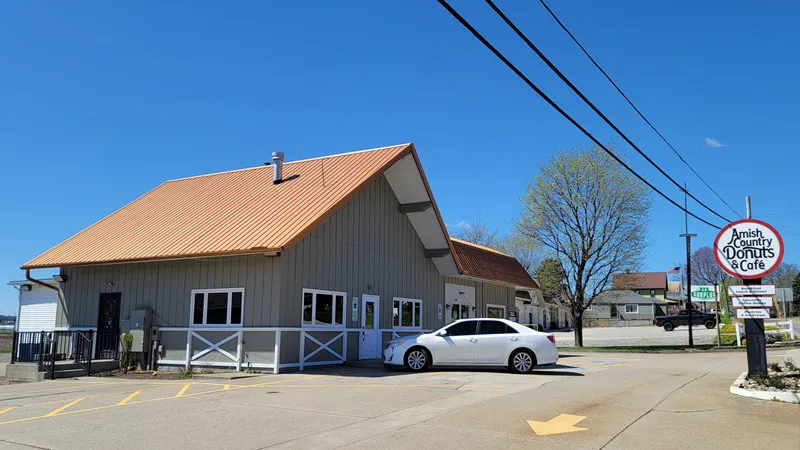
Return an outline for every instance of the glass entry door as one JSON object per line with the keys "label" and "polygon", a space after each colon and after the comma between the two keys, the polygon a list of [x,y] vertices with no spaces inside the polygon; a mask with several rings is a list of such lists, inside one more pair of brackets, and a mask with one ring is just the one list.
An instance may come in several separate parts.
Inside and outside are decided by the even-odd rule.
{"label": "glass entry door", "polygon": [[381,337],[379,326],[379,297],[372,295],[362,294],[361,323],[361,329],[359,347],[359,359],[371,359],[382,358],[380,353],[381,347],[380,343]]}

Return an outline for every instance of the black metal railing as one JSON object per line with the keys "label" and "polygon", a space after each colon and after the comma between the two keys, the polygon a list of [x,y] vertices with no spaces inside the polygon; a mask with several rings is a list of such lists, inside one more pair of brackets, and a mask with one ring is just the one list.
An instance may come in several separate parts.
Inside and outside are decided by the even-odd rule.
{"label": "black metal railing", "polygon": [[107,359],[114,360],[118,359],[119,353],[120,334],[118,330],[103,330],[96,333],[96,346],[95,359]]}
{"label": "black metal railing", "polygon": [[83,368],[87,374],[91,374],[91,364],[93,359],[118,359],[119,349],[119,332],[116,330],[96,332],[92,330],[70,330],[66,331],[16,332],[14,334],[11,358],[11,363],[37,363],[42,371],[46,372],[49,378],[53,378],[56,367],[56,362],[72,360]]}

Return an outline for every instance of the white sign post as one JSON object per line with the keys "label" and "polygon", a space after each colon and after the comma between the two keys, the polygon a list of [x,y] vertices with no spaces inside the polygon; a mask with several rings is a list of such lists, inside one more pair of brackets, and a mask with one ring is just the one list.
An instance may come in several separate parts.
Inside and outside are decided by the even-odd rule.
{"label": "white sign post", "polygon": [[771,296],[748,296],[744,297],[732,297],[733,308],[771,308],[773,304],[773,300]]}
{"label": "white sign post", "polygon": [[770,314],[768,309],[737,309],[737,319],[770,319]]}

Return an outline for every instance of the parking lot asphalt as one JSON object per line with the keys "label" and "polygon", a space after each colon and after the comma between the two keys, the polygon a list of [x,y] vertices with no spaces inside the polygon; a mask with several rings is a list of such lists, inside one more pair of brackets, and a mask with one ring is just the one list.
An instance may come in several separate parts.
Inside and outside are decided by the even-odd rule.
{"label": "parking lot asphalt", "polygon": [[[552,448],[711,448],[796,448],[800,442],[800,405],[747,399],[728,393],[728,387],[746,366],[744,353],[657,354],[574,353],[562,355],[559,365],[536,370],[532,375],[515,375],[502,370],[435,370],[418,374],[379,368],[334,367],[322,370],[231,380],[138,381],[101,378],[84,378],[0,387],[0,448],[167,448],[190,447],[215,448],[484,448],[529,448],[537,445]],[[772,361],[790,356],[800,361],[800,350],[770,351]]]}
{"label": "parking lot asphalt", "polygon": [[[627,346],[688,345],[688,328],[684,326],[678,327],[674,330],[669,332],[665,331],[661,327],[651,326],[642,326],[638,327],[606,327],[584,328],[584,345],[595,347]],[[695,345],[713,344],[717,335],[716,329],[708,329],[703,326],[693,326],[692,331]],[[556,338],[556,342],[559,347],[574,347],[574,335],[572,331],[559,331],[553,333]]]}

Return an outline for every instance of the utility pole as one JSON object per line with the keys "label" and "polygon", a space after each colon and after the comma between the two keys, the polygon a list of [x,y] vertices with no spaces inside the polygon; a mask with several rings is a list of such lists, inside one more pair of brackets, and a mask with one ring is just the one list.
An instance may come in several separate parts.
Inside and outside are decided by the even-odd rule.
{"label": "utility pole", "polygon": [[689,234],[688,229],[688,204],[686,182],[684,184],[684,199],[685,221],[685,233],[680,235],[680,237],[686,237],[686,289],[687,301],[686,305],[688,313],[688,319],[689,347],[693,348],[693,307],[691,299],[691,238],[698,236],[695,234]]}

